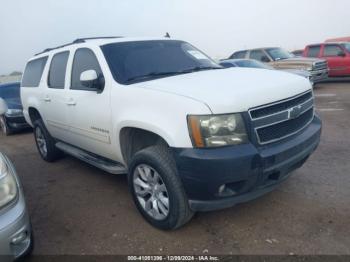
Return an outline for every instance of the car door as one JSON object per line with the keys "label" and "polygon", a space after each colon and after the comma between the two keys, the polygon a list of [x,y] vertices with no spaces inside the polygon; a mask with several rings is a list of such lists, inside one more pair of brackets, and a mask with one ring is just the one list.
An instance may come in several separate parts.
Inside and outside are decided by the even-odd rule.
{"label": "car door", "polygon": [[49,70],[47,76],[47,81],[43,81],[45,86],[43,90],[44,90],[42,102],[41,106],[43,110],[41,110],[45,124],[51,135],[55,138],[60,139],[64,139],[68,130],[67,110],[65,102],[66,102],[66,74],[67,64],[69,56],[69,51],[65,51],[54,54],[50,62]]}
{"label": "car door", "polygon": [[327,60],[330,71],[329,72],[329,76],[342,76],[347,74],[347,66],[348,62],[345,51],[343,49],[340,45],[336,44],[325,44],[323,50],[323,54],[322,56]]}
{"label": "car door", "polygon": [[102,72],[100,64],[93,50],[88,48],[78,48],[75,52],[71,67],[71,81],[70,88],[67,92],[67,98],[66,103],[69,120],[69,135],[65,141],[75,146],[93,153],[106,157],[110,156],[111,152],[111,129],[112,125],[111,118],[110,95],[109,93],[108,82],[105,83],[102,90],[98,90],[84,86],[80,80],[81,74],[89,70],[94,70],[100,79],[104,79],[104,73]]}
{"label": "car door", "polygon": [[272,61],[269,57],[264,50],[260,50],[261,49],[257,50],[251,50],[249,54],[249,58],[252,59],[257,60],[264,63],[271,63]]}

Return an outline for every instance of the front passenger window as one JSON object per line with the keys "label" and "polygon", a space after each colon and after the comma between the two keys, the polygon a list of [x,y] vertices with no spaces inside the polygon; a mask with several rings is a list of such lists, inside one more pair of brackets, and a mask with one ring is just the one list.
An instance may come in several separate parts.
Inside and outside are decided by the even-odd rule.
{"label": "front passenger window", "polygon": [[97,59],[93,51],[87,48],[79,48],[75,53],[72,70],[71,85],[71,89],[82,90],[88,90],[90,89],[85,86],[81,84],[80,77],[81,73],[88,70],[92,70],[96,71],[97,75],[99,78],[103,77],[103,74]]}

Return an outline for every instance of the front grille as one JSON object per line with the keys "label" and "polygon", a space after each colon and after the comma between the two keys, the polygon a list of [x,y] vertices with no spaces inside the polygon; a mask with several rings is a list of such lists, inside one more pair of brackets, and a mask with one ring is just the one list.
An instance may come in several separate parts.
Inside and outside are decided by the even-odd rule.
{"label": "front grille", "polygon": [[312,97],[312,92],[308,92],[306,93],[301,95],[295,98],[279,103],[274,104],[269,106],[269,105],[264,106],[259,108],[250,110],[250,114],[252,119],[263,117],[283,111],[293,107],[301,104],[311,99]]}
{"label": "front grille", "polygon": [[249,110],[253,132],[256,137],[259,144],[265,144],[277,141],[297,133],[307,126],[312,120],[314,116],[314,106],[313,95],[311,91],[300,94],[292,98],[288,99]]}
{"label": "front grille", "polygon": [[314,113],[313,108],[312,108],[305,112],[297,118],[279,123],[274,125],[262,128],[257,129],[257,133],[259,138],[259,142],[264,143],[279,140],[282,138],[295,133],[301,129],[299,128],[305,127],[310,121],[313,117]]}
{"label": "front grille", "polygon": [[316,62],[313,68],[313,71],[323,70],[328,68],[328,66],[327,61],[323,61],[319,62]]}

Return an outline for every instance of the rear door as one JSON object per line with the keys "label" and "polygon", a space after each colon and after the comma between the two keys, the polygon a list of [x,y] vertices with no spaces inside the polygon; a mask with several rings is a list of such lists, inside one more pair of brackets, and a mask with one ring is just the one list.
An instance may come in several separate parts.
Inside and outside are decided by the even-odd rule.
{"label": "rear door", "polygon": [[103,91],[84,87],[80,81],[81,73],[88,70],[95,70],[99,77],[104,77],[104,73],[101,68],[100,63],[95,53],[100,51],[87,48],[78,48],[75,52],[71,67],[71,83],[66,98],[66,106],[69,118],[69,134],[66,139],[66,142],[93,153],[106,157],[110,157],[112,151],[111,142],[111,129],[112,125],[111,116],[110,95],[108,86],[109,82],[106,80]]}
{"label": "rear door", "polygon": [[42,112],[45,123],[47,128],[52,136],[58,139],[62,140],[66,136],[68,128],[67,111],[65,104],[66,98],[66,72],[67,64],[69,56],[69,51],[65,51],[54,54],[51,60],[47,77],[46,81],[43,82],[44,88],[42,103]]}
{"label": "rear door", "polygon": [[348,60],[345,53],[343,49],[340,45],[336,44],[325,44],[323,50],[323,52],[322,57],[327,60],[329,68],[330,68],[329,75],[330,76],[342,76],[347,74],[347,70]]}

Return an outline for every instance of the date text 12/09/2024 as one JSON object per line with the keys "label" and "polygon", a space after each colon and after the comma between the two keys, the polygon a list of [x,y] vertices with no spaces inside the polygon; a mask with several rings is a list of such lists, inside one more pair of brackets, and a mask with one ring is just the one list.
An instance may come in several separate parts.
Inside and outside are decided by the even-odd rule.
{"label": "date text 12/09/2024", "polygon": [[127,259],[129,261],[218,261],[220,260],[219,257],[215,256],[208,255],[188,256],[165,256],[157,255],[155,256],[128,256]]}

